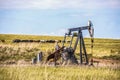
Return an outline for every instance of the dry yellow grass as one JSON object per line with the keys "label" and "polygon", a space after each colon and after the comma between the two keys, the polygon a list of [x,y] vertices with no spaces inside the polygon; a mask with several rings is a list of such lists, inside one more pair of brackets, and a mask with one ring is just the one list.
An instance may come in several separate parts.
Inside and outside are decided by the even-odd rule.
{"label": "dry yellow grass", "polygon": [[12,67],[8,66],[10,67],[0,67],[0,80],[119,80],[120,78],[119,73],[120,75],[120,70],[118,69],[106,68],[102,68],[86,67],[75,66],[67,67],[51,67],[43,66],[45,67],[35,66],[16,66]]}

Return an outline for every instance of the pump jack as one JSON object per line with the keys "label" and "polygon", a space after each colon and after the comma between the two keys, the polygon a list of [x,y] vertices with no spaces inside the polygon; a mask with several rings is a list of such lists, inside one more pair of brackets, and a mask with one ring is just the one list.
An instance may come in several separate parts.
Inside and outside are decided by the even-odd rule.
{"label": "pump jack", "polygon": [[[71,46],[73,41],[73,38],[76,36],[74,34],[73,32],[77,32],[77,38],[73,50],[72,54],[74,54],[77,46],[78,44],[78,41],[80,43],[80,64],[83,64],[83,56],[85,58],[85,64],[88,64],[89,62],[88,62],[88,56],[87,56],[86,47],[85,47],[85,43],[83,38],[83,34],[82,33],[83,30],[88,30],[91,38],[91,43],[92,43],[91,45],[91,49],[93,48],[93,35],[94,35],[94,28],[93,28],[93,25],[91,21],[88,21],[88,26],[77,27],[77,28],[70,28],[70,29],[68,29],[68,33],[65,33],[65,36],[64,36],[63,47],[66,40],[66,39],[67,36],[71,36],[72,35],[70,43],[69,48],[71,48]],[[83,55],[83,52],[84,52],[84,55]],[[82,50],[83,50],[83,51]],[[92,50],[91,50],[92,51]],[[62,59],[63,59],[63,58]],[[63,60],[62,61],[63,61]]]}
{"label": "pump jack", "polygon": [[[78,65],[78,63],[75,56],[74,55],[76,48],[78,44],[79,41],[80,45],[80,64],[83,64],[83,59],[84,61],[83,57],[85,57],[85,64],[86,64],[90,63],[88,62],[88,58],[86,50],[85,43],[83,37],[82,31],[84,30],[88,30],[91,38],[91,50],[93,47],[93,40],[94,30],[93,25],[91,21],[88,21],[88,26],[84,26],[75,28],[72,28],[68,29],[68,33],[65,33],[65,34],[62,47],[58,50],[54,52],[48,56],[46,62],[50,60],[50,59],[54,59],[55,64],[56,66],[56,61],[59,59],[57,58],[59,55],[61,51],[62,53],[62,55],[64,55],[64,51],[66,51],[68,53],[69,57],[68,59],[72,59],[70,60],[74,63],[77,63]],[[69,47],[67,49],[63,49],[65,48],[64,43],[66,42],[66,38],[67,36],[71,36],[71,39]],[[75,37],[74,32],[77,32],[77,38],[75,44],[73,49],[72,47],[73,38]],[[61,56],[62,58],[62,63],[64,61],[66,56],[63,57],[64,56]],[[84,51],[84,56],[83,54]],[[91,51],[92,53],[92,50]]]}

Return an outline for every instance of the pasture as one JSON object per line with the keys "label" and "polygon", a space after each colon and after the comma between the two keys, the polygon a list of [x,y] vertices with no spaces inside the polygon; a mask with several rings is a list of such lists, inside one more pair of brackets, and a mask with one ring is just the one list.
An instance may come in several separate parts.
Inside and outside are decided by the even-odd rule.
{"label": "pasture", "polygon": [[[0,40],[5,40],[5,42],[0,42],[0,62],[2,63],[6,63],[10,61],[15,61],[22,60],[31,61],[31,59],[35,56],[41,51],[44,53],[44,58],[45,60],[46,56],[54,51],[54,48],[55,44],[53,43],[48,43],[32,42],[27,42],[13,43],[13,40],[17,39],[26,40],[31,40],[29,39],[34,40],[60,40],[62,41],[63,39],[63,37],[51,36],[43,36],[27,35],[16,35],[0,34]],[[120,40],[118,39],[101,39],[95,38],[94,43],[93,53],[91,53],[91,49],[90,47],[91,45],[90,38],[85,38],[85,41],[87,52],[90,58],[91,57],[100,58],[104,59],[119,60],[120,60]],[[75,54],[78,59],[79,57],[79,46],[78,44]],[[65,46],[69,46],[69,43],[66,43]],[[62,42],[58,44],[60,45],[61,46],[62,46]],[[69,37],[68,40],[70,40]],[[75,39],[74,40],[75,42]]]}
{"label": "pasture", "polygon": [[[106,64],[108,64],[106,62],[110,61],[108,60],[112,61],[111,65],[109,66],[105,67],[101,67],[97,66],[93,67],[87,66],[61,66],[53,67],[44,65],[40,66],[39,64],[33,65],[29,64],[31,63],[31,59],[34,57],[41,51],[45,54],[42,55],[44,56],[43,61],[44,62],[45,61],[47,56],[54,51],[54,43],[50,43],[32,42],[27,42],[13,43],[13,40],[17,39],[24,40],[63,40],[63,37],[53,36],[44,36],[28,35],[24,35],[0,34],[0,41],[1,39],[0,46],[0,80],[119,80],[120,78],[119,73],[120,75],[120,68],[117,64],[119,65],[120,59],[120,39],[103,39],[95,38],[94,43],[93,53],[91,53],[91,49],[90,47],[91,41],[90,43],[90,38],[86,38],[84,39],[85,41],[87,51],[89,58],[93,57],[99,60],[100,59],[103,64],[106,59],[105,65]],[[75,55],[79,61],[79,45],[76,50]],[[66,43],[65,46],[68,46],[69,44],[70,43]],[[60,41],[59,45],[62,46],[62,44]],[[112,67],[110,66],[113,65],[115,65],[116,66]],[[70,40],[69,37],[68,40]]]}
{"label": "pasture", "polygon": [[120,75],[120,70],[116,69],[108,68],[102,68],[88,67],[84,66],[84,67],[77,66],[57,67],[53,67],[41,66],[43,67],[37,66],[6,66],[5,68],[5,66],[0,68],[0,80],[119,80],[120,78],[119,73]]}

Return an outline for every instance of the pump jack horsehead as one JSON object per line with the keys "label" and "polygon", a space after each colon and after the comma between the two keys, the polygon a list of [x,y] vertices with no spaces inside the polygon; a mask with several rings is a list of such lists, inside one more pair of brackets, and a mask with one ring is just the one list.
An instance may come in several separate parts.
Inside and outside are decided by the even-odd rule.
{"label": "pump jack horsehead", "polygon": [[[88,30],[91,38],[91,53],[93,53],[92,48],[93,50],[93,41],[94,43],[93,39],[94,31],[93,25],[91,21],[88,21],[88,25],[86,26],[79,27],[75,28],[72,28],[68,29],[68,33],[65,33],[65,34],[62,46],[63,46],[63,47],[56,51],[52,54],[50,54],[47,58],[46,62],[53,58],[55,63],[56,63],[57,59],[58,61],[58,57],[59,55],[57,54],[61,54],[60,58],[61,56],[62,58],[62,64],[65,60],[67,62],[69,60],[73,63],[79,64],[78,63],[78,61],[76,57],[75,58],[75,54],[74,54],[77,47],[79,41],[80,50],[80,54],[79,52],[80,56],[80,64],[84,64],[82,63],[88,64],[89,63],[86,50],[84,39],[82,33],[83,30]],[[68,47],[64,47],[65,41],[66,43],[66,38],[67,36],[71,37],[71,39],[70,43]],[[76,35],[74,35],[74,32],[77,32],[77,36],[75,43],[73,47],[72,46],[73,38],[76,37]],[[59,52],[62,51],[62,53]]]}

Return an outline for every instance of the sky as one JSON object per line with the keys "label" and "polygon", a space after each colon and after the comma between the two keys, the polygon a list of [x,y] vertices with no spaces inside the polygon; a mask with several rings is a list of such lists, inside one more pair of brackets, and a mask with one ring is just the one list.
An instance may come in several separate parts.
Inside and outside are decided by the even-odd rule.
{"label": "sky", "polygon": [[[95,32],[94,35],[96,38],[111,38],[120,39],[120,0],[0,0],[0,34],[22,34],[41,35],[47,35],[60,36],[64,36],[64,33],[67,32],[67,29],[70,28],[85,26],[87,26],[88,20],[90,20],[92,21]],[[83,31],[84,37],[89,37],[89,33],[86,29],[86,31]]]}

